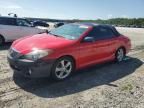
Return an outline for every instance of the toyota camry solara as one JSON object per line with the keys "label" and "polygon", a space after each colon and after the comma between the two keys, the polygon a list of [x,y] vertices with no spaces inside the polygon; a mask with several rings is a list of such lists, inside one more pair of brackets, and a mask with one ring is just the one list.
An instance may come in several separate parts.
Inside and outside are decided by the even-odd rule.
{"label": "toyota camry solara", "polygon": [[120,34],[113,26],[107,25],[103,25],[88,23],[90,24],[82,23],[75,23],[73,24],[68,24],[60,27],[49,32],[50,33],[39,34],[32,36],[25,37],[14,41],[10,49],[9,48],[8,59],[9,63],[14,72],[19,73],[26,77],[30,77],[34,78],[39,77],[50,77],[54,79],[55,80],[61,80],[65,79],[71,75],[71,73],[79,69],[92,65],[114,60],[118,62],[121,62],[127,53],[129,52],[131,45],[130,39],[125,36]]}

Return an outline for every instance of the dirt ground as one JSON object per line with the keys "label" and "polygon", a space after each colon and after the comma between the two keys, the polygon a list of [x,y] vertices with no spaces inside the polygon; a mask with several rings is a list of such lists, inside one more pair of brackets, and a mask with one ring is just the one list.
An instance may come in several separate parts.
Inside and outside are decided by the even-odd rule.
{"label": "dirt ground", "polygon": [[[81,70],[75,73],[68,79],[64,81],[59,82],[55,82],[50,80],[46,78],[42,79],[27,79],[15,74],[13,76],[13,72],[8,65],[6,57],[8,48],[9,48],[10,44],[7,44],[0,48],[0,108],[58,108],[143,108],[144,104],[144,49],[143,45],[144,39],[144,33],[143,29],[139,31],[139,29],[136,30],[127,28],[118,28],[120,32],[128,36],[132,39],[133,47],[132,51],[125,60],[124,62],[118,64],[118,63],[111,62],[99,65],[93,66],[93,67]],[[139,36],[139,38],[136,37]]]}

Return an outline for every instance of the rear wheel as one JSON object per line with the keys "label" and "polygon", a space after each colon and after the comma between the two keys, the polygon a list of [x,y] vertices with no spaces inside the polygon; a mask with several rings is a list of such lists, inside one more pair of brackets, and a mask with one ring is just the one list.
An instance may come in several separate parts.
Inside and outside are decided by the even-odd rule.
{"label": "rear wheel", "polygon": [[125,50],[123,48],[119,48],[117,51],[115,57],[116,55],[116,61],[118,62],[122,62],[125,56]]}
{"label": "rear wheel", "polygon": [[52,78],[56,80],[63,80],[70,76],[70,75],[74,70],[74,63],[72,59],[68,57],[63,57],[59,59],[58,59],[54,65],[52,69]]}

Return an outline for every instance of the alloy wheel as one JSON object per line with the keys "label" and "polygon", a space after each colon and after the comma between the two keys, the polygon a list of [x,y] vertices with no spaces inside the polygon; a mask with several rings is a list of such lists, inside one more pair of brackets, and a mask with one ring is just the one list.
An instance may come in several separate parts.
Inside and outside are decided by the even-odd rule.
{"label": "alloy wheel", "polygon": [[59,61],[56,66],[55,70],[55,74],[58,79],[64,79],[68,77],[72,71],[73,70],[73,66],[71,61],[66,59],[62,59],[64,60]]}
{"label": "alloy wheel", "polygon": [[124,51],[121,47],[117,52],[116,57],[117,61],[119,62],[123,61],[123,59],[125,55]]}

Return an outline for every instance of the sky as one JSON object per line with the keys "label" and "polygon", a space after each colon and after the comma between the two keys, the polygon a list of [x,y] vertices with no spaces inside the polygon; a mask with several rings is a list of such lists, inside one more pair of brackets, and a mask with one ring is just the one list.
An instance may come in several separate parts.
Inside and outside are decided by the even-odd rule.
{"label": "sky", "polygon": [[43,18],[62,19],[88,19],[92,20],[97,19],[105,19],[121,17],[124,18],[140,18],[138,17],[144,18],[144,0],[0,0],[0,14],[4,16],[5,16],[9,13],[15,13],[20,17],[34,17]]}

